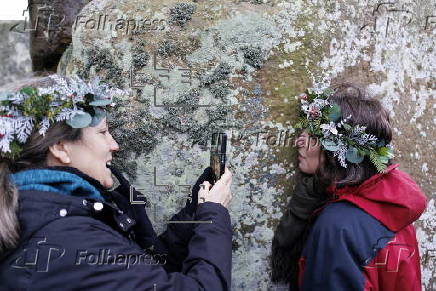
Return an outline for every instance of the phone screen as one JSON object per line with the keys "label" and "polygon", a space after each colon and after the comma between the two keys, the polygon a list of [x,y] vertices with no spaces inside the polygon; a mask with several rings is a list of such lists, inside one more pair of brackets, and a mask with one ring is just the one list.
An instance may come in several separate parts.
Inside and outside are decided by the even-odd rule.
{"label": "phone screen", "polygon": [[226,157],[226,153],[227,135],[224,133],[214,133],[212,135],[211,146],[210,165],[212,169],[212,181],[209,182],[213,185],[217,180],[219,180],[224,173],[225,169]]}

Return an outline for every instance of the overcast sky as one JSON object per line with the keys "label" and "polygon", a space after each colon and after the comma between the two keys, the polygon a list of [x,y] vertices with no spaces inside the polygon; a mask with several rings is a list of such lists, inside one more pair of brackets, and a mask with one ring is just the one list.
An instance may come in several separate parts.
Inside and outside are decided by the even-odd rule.
{"label": "overcast sky", "polygon": [[17,20],[24,19],[24,16],[22,16],[23,10],[25,10],[26,9],[28,0],[0,0],[0,20]]}

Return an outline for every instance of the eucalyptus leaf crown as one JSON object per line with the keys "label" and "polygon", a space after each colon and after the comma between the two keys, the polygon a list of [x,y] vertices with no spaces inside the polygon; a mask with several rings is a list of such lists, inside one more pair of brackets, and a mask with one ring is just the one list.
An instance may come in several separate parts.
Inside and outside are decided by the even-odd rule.
{"label": "eucalyptus leaf crown", "polygon": [[13,159],[19,156],[25,143],[36,127],[40,135],[44,136],[52,123],[64,121],[73,128],[84,128],[90,126],[96,126],[106,116],[106,112],[116,105],[111,99],[117,95],[125,95],[127,91],[111,88],[102,82],[97,78],[90,82],[86,82],[75,76],[68,79],[68,80],[57,75],[51,75],[49,79],[52,79],[54,84],[46,88],[25,87],[17,92],[0,92],[0,156],[8,157]]}
{"label": "eucalyptus leaf crown", "polygon": [[329,102],[329,98],[334,92],[330,89],[326,89],[321,93],[317,93],[308,88],[305,92],[296,97],[301,101],[301,107],[298,122],[293,127],[307,130],[309,134],[316,136],[319,140],[321,145],[325,150],[333,152],[333,156],[336,157],[342,167],[347,168],[347,162],[357,164],[362,162],[365,156],[368,156],[378,172],[383,172],[387,166],[387,162],[394,157],[392,144],[385,144],[385,140],[380,140],[374,135],[365,132],[366,126],[358,125],[351,126],[348,122],[352,116],[350,115],[345,118],[341,118],[342,114],[339,105]]}

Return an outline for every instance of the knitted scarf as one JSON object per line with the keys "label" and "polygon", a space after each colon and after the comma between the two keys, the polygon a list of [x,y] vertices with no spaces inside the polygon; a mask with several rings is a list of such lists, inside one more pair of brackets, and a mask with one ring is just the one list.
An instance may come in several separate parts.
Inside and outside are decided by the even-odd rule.
{"label": "knitted scarf", "polygon": [[87,175],[75,168],[70,167],[52,166],[54,167],[36,168],[26,169],[10,175],[11,181],[17,186],[18,190],[34,190],[56,192],[61,194],[81,197],[92,198],[102,201],[106,201],[105,200],[101,193],[107,192],[98,181]]}

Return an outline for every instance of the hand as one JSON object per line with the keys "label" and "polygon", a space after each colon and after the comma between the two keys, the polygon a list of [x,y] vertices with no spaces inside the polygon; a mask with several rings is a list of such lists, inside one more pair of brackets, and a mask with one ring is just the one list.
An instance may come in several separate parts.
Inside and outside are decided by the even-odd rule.
{"label": "hand", "polygon": [[208,202],[212,202],[219,203],[227,209],[232,197],[230,189],[231,184],[232,180],[232,175],[226,166],[224,173],[220,179],[214,184],[212,188],[210,188],[210,184],[207,180],[200,185],[200,189],[198,193],[199,198],[198,199],[198,203]]}

